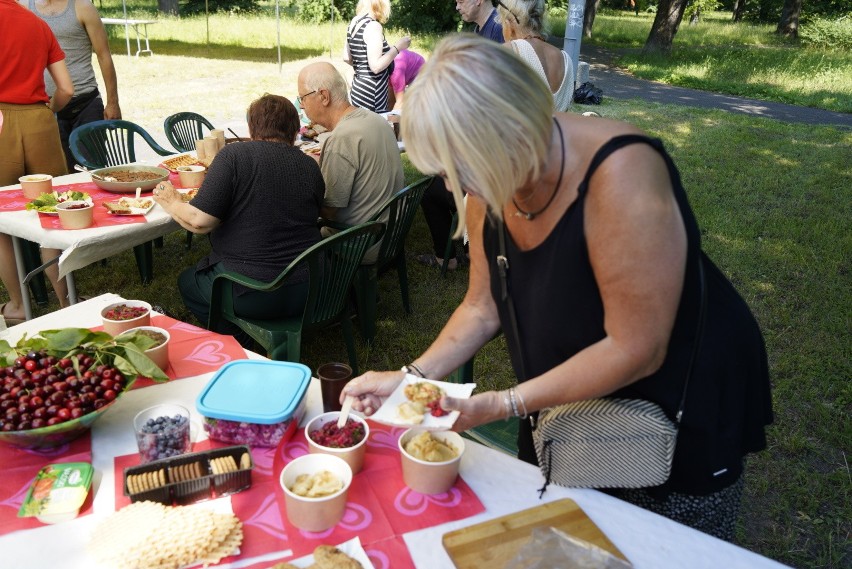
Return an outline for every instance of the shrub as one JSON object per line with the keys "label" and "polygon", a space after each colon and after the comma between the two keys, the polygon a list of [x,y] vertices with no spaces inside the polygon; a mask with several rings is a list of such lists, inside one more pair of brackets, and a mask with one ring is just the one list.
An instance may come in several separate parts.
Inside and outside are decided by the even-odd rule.
{"label": "shrub", "polygon": [[852,50],[852,16],[846,16],[835,20],[820,18],[808,19],[799,29],[799,39],[806,45],[817,47]]}
{"label": "shrub", "polygon": [[458,30],[460,18],[454,4],[445,0],[392,0],[392,8],[391,17],[388,25],[394,28],[406,30],[411,33],[432,34],[440,34]]}

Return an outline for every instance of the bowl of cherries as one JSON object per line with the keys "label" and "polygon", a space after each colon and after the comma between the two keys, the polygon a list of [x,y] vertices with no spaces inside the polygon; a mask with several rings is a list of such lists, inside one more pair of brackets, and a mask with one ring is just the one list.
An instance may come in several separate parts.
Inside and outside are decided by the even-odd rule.
{"label": "bowl of cherries", "polygon": [[81,329],[64,329],[44,332],[39,336],[22,340],[15,348],[0,340],[0,363],[7,364],[0,368],[0,442],[20,448],[51,448],[67,443],[85,433],[120,396],[130,388],[137,376],[142,375],[160,381],[168,379],[151,360],[137,358],[142,369],[130,364],[126,355],[129,350],[143,351],[127,341],[116,344],[108,334]]}

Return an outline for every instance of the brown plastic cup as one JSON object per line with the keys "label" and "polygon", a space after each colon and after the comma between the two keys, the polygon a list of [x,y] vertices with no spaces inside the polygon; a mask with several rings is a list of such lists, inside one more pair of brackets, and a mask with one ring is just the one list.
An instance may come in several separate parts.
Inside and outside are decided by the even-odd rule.
{"label": "brown plastic cup", "polygon": [[340,396],[344,387],[352,377],[352,370],[350,366],[344,363],[333,362],[322,364],[317,370],[317,375],[320,381],[324,412],[340,411],[342,407],[340,400]]}

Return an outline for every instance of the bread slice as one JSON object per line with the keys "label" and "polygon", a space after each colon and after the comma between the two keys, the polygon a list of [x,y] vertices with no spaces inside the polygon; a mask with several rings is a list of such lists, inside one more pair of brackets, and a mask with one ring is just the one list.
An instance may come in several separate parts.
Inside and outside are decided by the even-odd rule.
{"label": "bread slice", "polygon": [[104,205],[110,213],[114,214],[127,215],[131,214],[129,207],[119,202],[104,202],[103,206]]}

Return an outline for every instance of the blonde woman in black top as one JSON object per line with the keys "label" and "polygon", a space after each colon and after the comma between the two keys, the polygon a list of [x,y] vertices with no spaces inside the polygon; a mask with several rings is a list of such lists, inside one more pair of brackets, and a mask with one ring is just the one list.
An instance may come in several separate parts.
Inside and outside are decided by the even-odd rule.
{"label": "blonde woman in black top", "polygon": [[[513,416],[523,418],[550,407],[609,395],[653,401],[674,420],[696,337],[704,268],[706,301],[703,335],[690,381],[669,479],[659,487],[610,490],[621,498],[721,538],[732,540],[742,490],[744,456],[765,447],[764,426],[773,420],[763,337],[746,303],[701,250],[700,233],[675,166],[660,142],[625,123],[552,111],[552,92],[537,74],[510,51],[475,36],[459,35],[442,40],[407,94],[401,126],[411,161],[421,172],[443,176],[463,213],[462,190],[468,195],[465,219],[470,238],[470,280],[466,295],[433,344],[406,367],[410,373],[439,380],[466,362],[502,328],[518,383],[505,392],[483,391],[467,399],[441,398],[442,408],[461,412],[453,430],[463,430]],[[369,372],[349,382],[343,394],[358,397],[353,407],[370,415],[403,379],[405,372]],[[518,441],[520,459],[537,463],[530,420],[521,420]],[[508,288],[518,326],[512,323],[497,260],[505,254]],[[505,253],[498,243],[505,227]]]}

